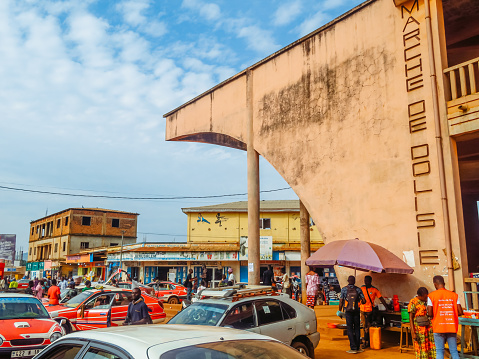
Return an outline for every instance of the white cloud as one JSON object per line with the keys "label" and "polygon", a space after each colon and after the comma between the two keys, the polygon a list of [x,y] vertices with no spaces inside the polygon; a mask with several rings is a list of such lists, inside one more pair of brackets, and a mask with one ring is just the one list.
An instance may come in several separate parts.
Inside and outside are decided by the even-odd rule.
{"label": "white cloud", "polygon": [[280,6],[275,12],[273,16],[273,24],[276,26],[280,26],[287,25],[295,19],[301,14],[302,6],[301,0],[295,0],[297,1],[288,2]]}
{"label": "white cloud", "polygon": [[199,12],[200,16],[210,21],[216,20],[220,18],[221,14],[221,9],[217,4],[204,2],[200,0],[183,0],[182,7]]}
{"label": "white cloud", "polygon": [[278,50],[279,46],[280,45],[276,44],[271,32],[263,29],[255,25],[249,25],[251,26],[246,26],[239,29],[237,35],[238,37],[243,38],[247,41],[248,47],[258,52],[268,54]]}
{"label": "white cloud", "polygon": [[305,20],[298,26],[297,31],[300,37],[304,36],[320,27],[325,24],[330,17],[322,11],[318,11],[313,15]]}
{"label": "white cloud", "polygon": [[167,33],[167,27],[165,23],[155,19],[147,18],[144,13],[151,7],[151,0],[128,0],[120,2],[116,7],[117,9],[121,13],[126,23],[142,32],[155,37],[160,37]]}

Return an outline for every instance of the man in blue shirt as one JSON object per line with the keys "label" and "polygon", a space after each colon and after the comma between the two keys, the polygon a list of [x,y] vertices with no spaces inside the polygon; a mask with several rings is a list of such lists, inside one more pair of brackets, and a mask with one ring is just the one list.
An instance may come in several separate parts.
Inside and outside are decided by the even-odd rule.
{"label": "man in blue shirt", "polygon": [[365,351],[360,346],[360,313],[359,302],[365,305],[366,301],[364,295],[361,289],[355,285],[355,276],[348,276],[348,285],[342,288],[341,291],[339,305],[339,313],[344,307],[346,316],[347,333],[350,344],[350,350],[346,352],[354,354]]}
{"label": "man in blue shirt", "polygon": [[133,288],[132,293],[133,301],[129,303],[127,314],[125,321],[122,325],[132,325],[149,324],[151,321],[148,311],[148,307],[141,296],[141,292],[139,288]]}

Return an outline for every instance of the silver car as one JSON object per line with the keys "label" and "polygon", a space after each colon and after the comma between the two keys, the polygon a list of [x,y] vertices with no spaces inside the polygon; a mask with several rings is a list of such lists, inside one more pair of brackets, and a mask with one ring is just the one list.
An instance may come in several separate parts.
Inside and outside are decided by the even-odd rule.
{"label": "silver car", "polygon": [[319,343],[320,335],[317,331],[317,325],[316,316],[313,310],[291,299],[287,295],[274,293],[270,291],[266,295],[264,291],[225,289],[227,290],[209,290],[201,292],[199,296],[208,298],[196,301],[172,318],[167,325],[174,324],[205,325],[246,330],[269,336],[289,345],[310,358],[314,358],[314,350]]}
{"label": "silver car", "polygon": [[259,359],[305,359],[305,357],[296,351],[273,339],[260,335],[231,329],[181,325],[142,325],[138,326],[114,327],[104,329],[76,332],[63,337],[36,355],[34,359],[57,359],[61,358],[90,359]]}

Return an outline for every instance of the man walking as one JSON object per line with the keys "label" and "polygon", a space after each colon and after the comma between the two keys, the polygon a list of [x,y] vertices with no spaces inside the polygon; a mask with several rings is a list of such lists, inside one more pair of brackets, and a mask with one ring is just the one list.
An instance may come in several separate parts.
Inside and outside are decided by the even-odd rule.
{"label": "man walking", "polygon": [[193,289],[193,282],[197,281],[197,279],[195,276],[193,279],[193,269],[189,269],[189,273],[187,276],[185,283],[185,285],[187,289],[187,300],[190,301],[191,301],[191,297]]}
{"label": "man walking", "polygon": [[289,295],[290,299],[292,296],[290,279],[286,271],[284,269],[282,270],[283,274],[282,280],[283,282],[283,292]]}
{"label": "man walking", "polygon": [[274,282],[274,274],[272,270],[271,265],[269,265],[268,264],[267,269],[263,274],[263,285],[272,286],[272,285]]}
{"label": "man walking", "polygon": [[385,309],[389,307],[379,291],[376,287],[372,286],[372,277],[368,275],[364,279],[365,286],[364,284],[361,289],[365,298],[366,302],[365,304],[360,304],[361,315],[364,325],[364,346],[369,348],[370,338],[369,333],[369,329],[372,323],[373,319],[373,311],[375,300],[377,297],[385,307]]}
{"label": "man walking", "polygon": [[346,314],[347,333],[350,344],[350,350],[346,351],[349,353],[354,354],[365,351],[360,346],[360,313],[359,302],[365,305],[366,301],[362,290],[355,285],[355,276],[348,276],[348,285],[342,288],[341,290],[338,316],[344,307]]}
{"label": "man walking", "polygon": [[126,318],[122,325],[134,325],[147,324],[151,323],[151,319],[148,311],[148,307],[141,296],[141,292],[139,288],[134,288],[132,291],[132,295],[133,301],[129,303]]}
{"label": "man walking", "polygon": [[434,276],[433,281],[436,290],[429,294],[427,304],[428,315],[432,318],[432,325],[436,350],[436,359],[444,359],[445,342],[447,341],[450,353],[452,359],[459,359],[457,347],[458,316],[462,316],[463,312],[457,294],[451,291],[445,289],[445,284],[443,276]]}
{"label": "man walking", "polygon": [[56,279],[52,279],[51,284],[52,282],[52,284],[48,290],[47,295],[47,296],[49,299],[49,306],[51,306],[58,305],[61,298],[60,293],[60,288],[56,285],[57,283]]}

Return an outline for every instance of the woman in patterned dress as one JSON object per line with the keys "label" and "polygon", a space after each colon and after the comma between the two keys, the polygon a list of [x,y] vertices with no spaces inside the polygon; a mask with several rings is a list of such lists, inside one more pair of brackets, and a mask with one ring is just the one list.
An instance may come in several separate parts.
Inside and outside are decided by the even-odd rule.
{"label": "woman in patterned dress", "polygon": [[320,279],[317,273],[313,271],[313,270],[310,266],[310,270],[306,275],[306,282],[307,286],[306,290],[307,298],[306,305],[311,308],[314,309],[314,304],[315,306],[317,296],[319,291]]}
{"label": "woman in patterned dress", "polygon": [[417,292],[417,296],[411,300],[408,306],[408,310],[410,318],[411,328],[411,334],[413,339],[414,347],[416,354],[416,359],[432,359],[436,358],[436,352],[432,327],[432,325],[424,326],[419,326],[417,320],[418,316],[427,316],[427,306],[428,290],[424,287],[420,287]]}

